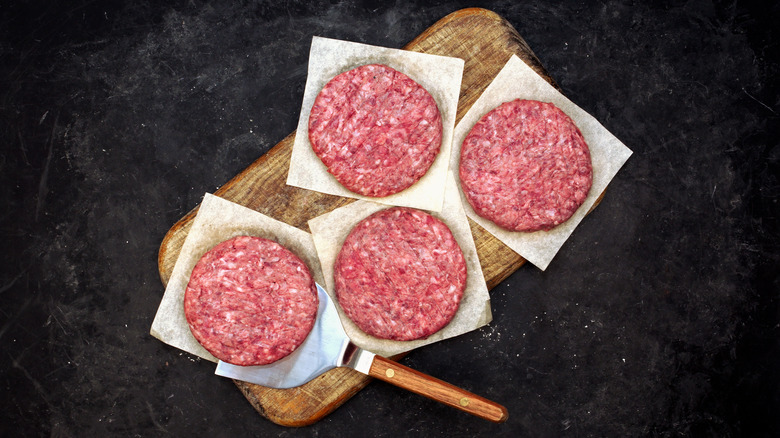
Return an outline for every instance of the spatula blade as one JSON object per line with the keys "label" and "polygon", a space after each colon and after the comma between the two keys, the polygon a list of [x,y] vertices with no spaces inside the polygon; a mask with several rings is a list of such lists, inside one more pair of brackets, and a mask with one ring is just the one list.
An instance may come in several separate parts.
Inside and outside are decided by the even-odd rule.
{"label": "spatula blade", "polygon": [[321,286],[317,285],[319,304],[317,318],[311,332],[302,344],[292,353],[286,357],[271,364],[259,366],[238,366],[220,361],[217,366],[215,373],[221,376],[257,384],[268,387],[283,389],[299,386],[311,380],[321,374],[340,365],[341,355],[349,341],[344,331],[335,306],[329,296]]}

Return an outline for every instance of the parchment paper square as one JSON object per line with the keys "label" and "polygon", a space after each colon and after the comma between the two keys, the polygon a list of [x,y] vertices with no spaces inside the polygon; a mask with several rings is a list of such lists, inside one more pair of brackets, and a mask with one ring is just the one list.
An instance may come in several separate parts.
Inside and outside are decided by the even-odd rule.
{"label": "parchment paper square", "polygon": [[[292,152],[287,181],[289,185],[339,196],[373,201],[384,204],[421,208],[441,212],[464,63],[463,59],[414,52],[318,37],[314,37],[310,49],[307,80]],[[328,172],[326,167],[313,151],[308,136],[309,114],[316,97],[329,80],[338,74],[366,64],[384,64],[405,74],[423,86],[437,102],[442,118],[442,143],[440,151],[427,173],[416,183],[402,192],[382,198],[372,198],[356,194],[346,189]]]}
{"label": "parchment paper square", "polygon": [[328,292],[334,300],[346,333],[354,343],[363,348],[383,356],[390,356],[409,351],[418,347],[466,333],[489,323],[492,319],[489,295],[467,218],[463,210],[453,175],[449,173],[442,213],[430,212],[449,227],[462,250],[467,264],[467,283],[461,303],[452,321],[446,326],[426,339],[411,341],[398,341],[381,339],[368,335],[357,327],[346,315],[338,304],[335,294],[333,273],[335,260],[345,239],[354,226],[363,219],[376,212],[390,207],[386,205],[365,201],[358,201],[312,219],[308,223],[311,230],[323,271]]}
{"label": "parchment paper square", "polygon": [[462,142],[478,120],[490,111],[501,104],[515,99],[527,99],[553,103],[570,117],[581,131],[590,149],[593,171],[593,180],[591,189],[584,202],[568,221],[551,230],[529,233],[508,231],[477,215],[459,189],[466,214],[493,235],[527,260],[544,271],[559,250],[619,170],[633,153],[593,117],[573,103],[542,78],[521,60],[517,56],[513,55],[495,78],[458,124],[455,128],[450,166],[460,185],[458,169]]}
{"label": "parchment paper square", "polygon": [[239,235],[248,235],[266,238],[277,242],[298,256],[305,262],[316,282],[322,285],[324,280],[311,234],[250,209],[210,194],[206,194],[199,208],[190,230],[182,246],[151,328],[150,334],[165,343],[212,362],[218,362],[192,335],[184,314],[184,295],[192,270],[203,254],[219,243]]}

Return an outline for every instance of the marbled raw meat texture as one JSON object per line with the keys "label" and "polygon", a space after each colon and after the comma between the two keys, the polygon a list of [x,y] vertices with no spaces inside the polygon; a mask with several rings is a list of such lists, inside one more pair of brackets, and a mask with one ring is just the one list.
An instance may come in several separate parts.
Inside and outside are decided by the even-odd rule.
{"label": "marbled raw meat texture", "polygon": [[440,149],[442,137],[442,120],[436,101],[422,86],[404,74],[385,65],[369,64],[341,73],[329,81],[317,96],[310,112],[308,134],[313,150],[336,179],[348,190],[365,196],[384,197],[400,192],[417,182],[429,169]]}
{"label": "marbled raw meat texture", "polygon": [[220,360],[240,366],[262,365],[274,362],[290,354],[303,342],[314,325],[318,308],[318,298],[313,277],[304,262],[294,254],[276,242],[258,237],[238,236],[219,244],[204,254],[193,269],[185,292],[184,305],[185,315],[192,333],[202,346]]}
{"label": "marbled raw meat texture", "polygon": [[356,225],[345,240],[335,262],[334,276],[337,299],[347,316],[364,332],[378,338],[406,341],[425,338],[445,327],[456,314],[465,289],[467,274],[465,259],[457,242],[448,227],[440,220],[423,211],[404,207],[393,207],[373,214]]}
{"label": "marbled raw meat texture", "polygon": [[469,203],[477,214],[508,230],[530,232],[551,229],[569,219],[586,198],[592,184],[592,166],[588,147],[579,129],[565,113],[551,103],[519,99],[504,103],[482,117],[464,139],[461,149],[459,172],[462,189]]}

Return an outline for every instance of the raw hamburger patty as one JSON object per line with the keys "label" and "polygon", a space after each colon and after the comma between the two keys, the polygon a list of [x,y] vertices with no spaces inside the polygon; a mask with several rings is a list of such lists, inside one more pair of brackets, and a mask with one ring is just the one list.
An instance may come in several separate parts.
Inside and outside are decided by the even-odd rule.
{"label": "raw hamburger patty", "polygon": [[359,67],[337,75],[325,85],[316,98],[310,113],[308,129],[310,142],[314,151],[337,180],[350,191],[366,196],[383,197],[402,191],[418,181],[429,169],[440,149],[442,134],[441,116],[435,101],[423,87],[404,74],[384,65],[373,64]]}
{"label": "raw hamburger patty", "polygon": [[204,348],[222,361],[241,366],[268,364],[287,356],[302,343],[312,328],[317,315],[318,299],[314,281],[305,263],[291,252],[277,243],[263,238],[247,236],[240,236],[220,243],[206,253],[194,267],[185,292],[184,303],[185,315],[193,335]]}
{"label": "raw hamburger patty", "polygon": [[476,213],[510,231],[528,231],[548,230],[569,219],[586,198],[592,184],[592,170],[589,149],[579,129],[567,115],[551,103],[519,99],[502,104],[481,118],[466,137],[462,145],[459,172],[464,194]]}
{"label": "raw hamburger patty", "polygon": [[409,208],[395,207],[373,214],[356,225],[345,240],[335,263],[335,289],[338,301],[347,316],[365,333],[379,338],[405,341],[425,338],[447,325],[456,313],[465,288],[467,274],[464,256],[448,227],[444,223],[425,212]]}

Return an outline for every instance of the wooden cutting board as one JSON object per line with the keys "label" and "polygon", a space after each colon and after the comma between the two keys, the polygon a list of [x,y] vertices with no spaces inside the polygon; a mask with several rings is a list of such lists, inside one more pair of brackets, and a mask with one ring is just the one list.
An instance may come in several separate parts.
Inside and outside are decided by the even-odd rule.
{"label": "wooden cutting board", "polygon": [[[485,9],[471,8],[457,11],[441,19],[403,48],[412,51],[463,58],[465,62],[456,122],[460,120],[511,56],[515,53],[551,84],[556,85],[526,43],[509,23],[498,15]],[[306,190],[285,185],[295,133],[292,133],[214,193],[220,197],[245,206],[308,232],[308,220],[354,201],[353,200]],[[351,369],[338,368],[325,373],[301,387],[279,390],[239,381],[234,382],[247,399],[261,415],[278,424],[288,426],[304,426],[314,423],[334,410],[367,385],[372,379]],[[525,263],[524,259],[500,242],[474,222],[470,222],[483,272],[489,289],[497,285]],[[159,251],[158,262],[162,282],[167,285],[176,260],[196,213],[197,208],[179,220],[164,237]]]}

